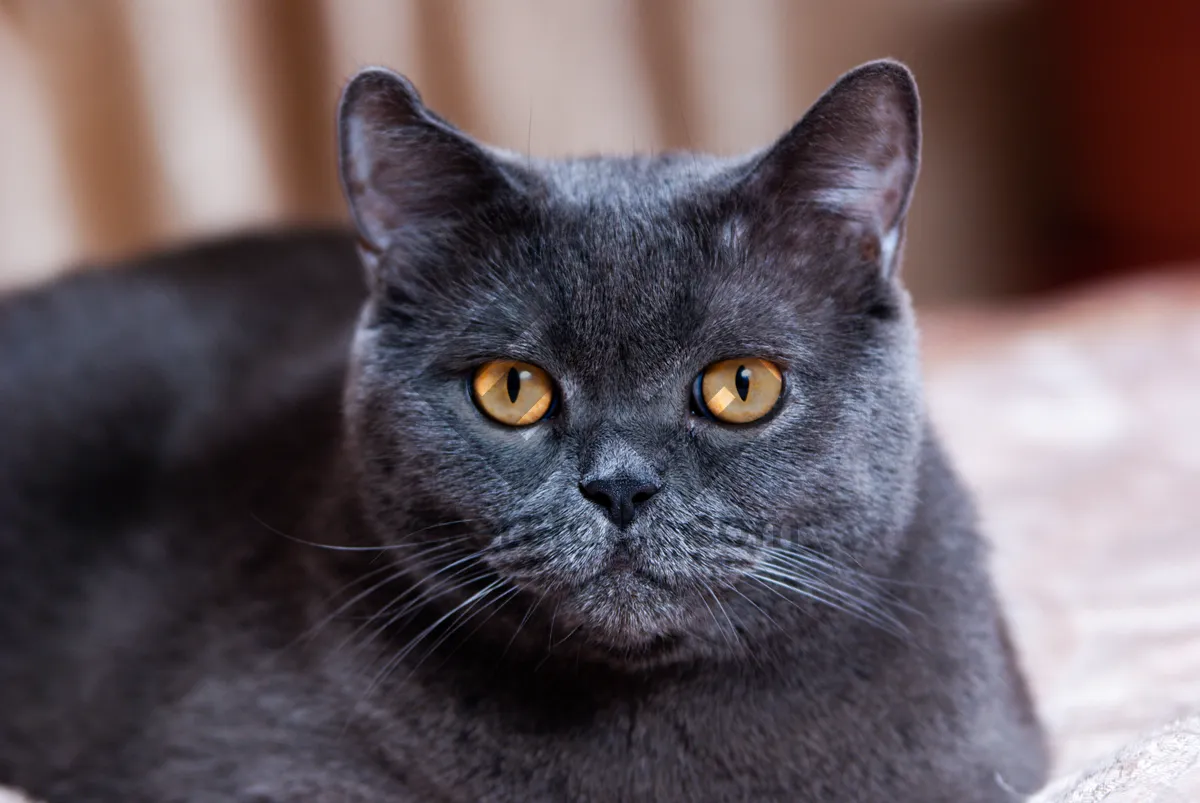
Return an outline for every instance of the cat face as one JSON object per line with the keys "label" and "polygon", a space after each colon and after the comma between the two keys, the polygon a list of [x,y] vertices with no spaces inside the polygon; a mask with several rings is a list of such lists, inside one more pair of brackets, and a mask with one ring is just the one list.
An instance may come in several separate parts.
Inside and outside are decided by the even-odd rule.
{"label": "cat face", "polygon": [[[484,149],[429,112],[404,80],[379,70],[362,73],[347,89],[341,116],[343,174],[373,291],[360,323],[346,395],[347,426],[365,508],[381,538],[402,542],[441,526],[462,528],[474,555],[451,571],[479,570],[475,580],[551,606],[558,625],[616,653],[633,654],[663,643],[708,645],[758,628],[751,620],[778,596],[806,606],[804,578],[820,587],[817,564],[877,566],[888,559],[911,508],[921,417],[911,314],[894,272],[917,154],[916,91],[903,67],[881,62],[847,75],[772,149],[731,161],[691,155],[543,162]],[[463,553],[451,549],[422,563],[420,572],[441,573]]]}

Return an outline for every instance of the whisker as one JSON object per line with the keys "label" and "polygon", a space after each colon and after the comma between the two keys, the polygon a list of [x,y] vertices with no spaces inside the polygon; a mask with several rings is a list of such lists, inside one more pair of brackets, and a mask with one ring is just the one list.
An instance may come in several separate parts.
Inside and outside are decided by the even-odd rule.
{"label": "whisker", "polygon": [[555,646],[554,643],[553,635],[560,606],[561,606],[561,602],[557,602],[551,616],[549,627],[549,640],[547,645],[548,649],[552,649]]}
{"label": "whisker", "polygon": [[550,645],[549,644],[551,650],[565,643],[582,627],[582,622],[573,628],[565,635],[560,639],[556,641],[552,641]]}
{"label": "whisker", "polygon": [[744,593],[733,583],[723,581],[722,585],[739,596],[754,608],[777,628],[781,630],[784,628],[752,599]]}
{"label": "whisker", "polygon": [[765,585],[781,588],[827,606],[898,636],[907,634],[907,628],[899,620],[885,612],[878,611],[860,602],[856,605],[850,607],[819,593],[828,590],[823,586],[815,587],[811,585],[806,585],[804,580],[768,567],[760,566],[756,572],[746,575]]}
{"label": "whisker", "polygon": [[[375,584],[357,594],[324,617],[307,631],[303,637],[310,638],[345,612],[386,585],[405,576],[405,569],[394,564],[390,564],[367,573],[363,577],[353,581],[343,588],[343,591],[351,587],[367,577],[378,575],[381,571],[393,570],[394,574],[383,581]],[[451,551],[458,541],[464,540],[468,535],[445,542],[432,545],[418,551],[411,556],[426,558]],[[385,610],[413,590],[411,589],[389,602]],[[330,603],[342,592],[340,591],[329,599]],[[344,649],[344,643],[337,650]],[[360,631],[355,631],[352,638]]]}
{"label": "whisker", "polygon": [[357,574],[355,577],[327,596],[322,605],[331,605],[337,598],[348,591],[355,586],[369,579],[389,570],[395,570],[398,568],[393,564],[376,567],[369,571]]}
{"label": "whisker", "polygon": [[554,649],[567,641],[579,630],[583,623],[581,623],[571,630],[564,636],[556,642],[553,637],[554,631],[554,625],[561,602],[556,605],[551,618],[551,624],[549,630],[549,641],[545,652],[542,658],[533,669],[536,674],[542,667],[552,657]]}
{"label": "whisker", "polygon": [[[412,546],[405,539],[394,544],[370,546],[353,546],[323,543],[306,540],[284,532],[266,522],[252,512],[251,518],[262,527],[277,535],[299,544],[312,547],[334,551],[353,552],[374,552],[408,548]],[[402,538],[406,539],[432,529],[477,521],[476,519],[464,519],[455,521],[436,523],[409,533]]]}
{"label": "whisker", "polygon": [[777,568],[790,567],[822,581],[835,580],[843,584],[844,589],[824,581],[828,590],[846,599],[864,603],[862,599],[850,593],[867,591],[878,600],[893,608],[924,617],[924,613],[895,596],[892,592],[880,587],[878,578],[865,572],[838,564],[826,558],[813,556],[802,556],[769,550],[771,554],[771,562],[777,563]]}
{"label": "whisker", "polygon": [[446,621],[467,606],[471,605],[490,594],[506,581],[498,579],[490,583],[481,590],[476,592],[442,615],[413,638],[409,642],[407,646],[400,650],[388,660],[383,669],[372,681],[362,696],[367,698],[377,686],[392,673],[398,664],[422,641]]}
{"label": "whisker", "polygon": [[939,587],[933,584],[902,580],[873,574],[858,568],[840,564],[814,549],[803,544],[784,541],[782,546],[772,547],[766,547],[770,550],[799,560],[816,561],[868,580],[876,584],[900,587],[934,589]]}
{"label": "whisker", "polygon": [[[848,601],[859,601],[850,591],[834,586],[833,582],[838,581],[846,583],[848,579],[840,573],[827,567],[790,563],[776,556],[769,556],[760,564],[770,567],[776,571],[798,580],[820,584],[826,590],[837,595],[848,597]],[[857,586],[850,586],[856,590],[864,590]]]}
{"label": "whisker", "polygon": [[739,647],[743,646],[743,642],[741,634],[732,620],[725,606],[713,589],[709,585],[708,590],[722,615],[728,624],[731,633],[735,641]]}
{"label": "whisker", "polygon": [[520,632],[532,615],[535,609],[539,607],[545,598],[547,591],[543,590],[539,596],[537,601],[527,608],[525,613],[520,622],[514,631],[500,657],[504,658],[515,642]]}
{"label": "whisker", "polygon": [[727,644],[731,648],[734,646],[717,619],[715,613],[702,593],[699,598],[709,613],[716,628],[721,633]]}
{"label": "whisker", "polygon": [[[357,701],[350,709],[343,728],[348,729],[353,721],[354,713],[358,707],[390,673],[403,655],[389,659],[382,670],[377,672]],[[359,644],[359,650],[363,649],[423,600],[418,599],[411,602],[376,630],[366,639]],[[485,570],[441,590],[429,597],[428,602],[467,587],[488,575]],[[483,592],[479,592],[457,606],[409,642],[410,647],[425,637],[431,630],[464,605],[479,596]],[[356,631],[354,635],[340,646],[339,650],[345,647],[363,628],[381,617],[375,614]],[[449,579],[453,579],[469,569],[464,569],[456,573]],[[501,581],[497,580],[488,586],[489,590]]]}
{"label": "whisker", "polygon": [[[795,591],[818,602],[825,603],[824,599],[809,592],[796,589],[791,586],[778,581],[763,577],[754,573],[748,573],[747,577],[761,584],[765,588],[781,598],[789,602],[798,608],[801,607],[795,601],[778,590],[778,588],[783,588],[789,591]],[[841,610],[838,606],[834,605],[833,608]]]}
{"label": "whisker", "polygon": [[[426,577],[391,601],[379,611],[373,614],[349,635],[337,649],[342,650],[350,643],[360,638],[362,632],[373,624],[387,616],[387,620],[374,629],[368,637],[358,643],[360,650],[372,643],[405,617],[422,605],[467,587],[471,584],[488,576],[489,572],[485,570],[463,577],[470,572],[472,567],[468,566],[460,569],[442,579],[451,584],[447,589],[436,583],[422,589]],[[416,596],[406,601],[396,612],[389,615],[392,608],[419,590]]]}
{"label": "whisker", "polygon": [[[418,669],[439,647],[472,618],[488,606],[482,604],[468,614],[465,610],[455,623],[432,644],[412,668],[410,674]],[[499,611],[519,593],[520,589],[515,585],[500,592],[498,596],[487,603],[494,606],[492,612],[486,617],[469,633],[464,640],[468,640],[493,618]],[[461,642],[447,655],[445,660],[449,659],[461,644]]]}
{"label": "whisker", "polygon": [[877,606],[873,605],[869,600],[859,597],[848,591],[829,584],[826,576],[811,574],[800,574],[792,572],[773,564],[768,562],[759,566],[757,570],[812,592],[826,594],[842,602],[855,612],[875,614]]}
{"label": "whisker", "polygon": [[381,581],[372,584],[365,590],[355,595],[305,630],[296,640],[296,642],[313,638],[323,629],[356,604],[385,586],[403,577],[404,573],[399,567],[389,564],[367,573],[346,585],[328,599],[327,604],[331,603],[346,590],[364,580],[386,571],[393,572]]}

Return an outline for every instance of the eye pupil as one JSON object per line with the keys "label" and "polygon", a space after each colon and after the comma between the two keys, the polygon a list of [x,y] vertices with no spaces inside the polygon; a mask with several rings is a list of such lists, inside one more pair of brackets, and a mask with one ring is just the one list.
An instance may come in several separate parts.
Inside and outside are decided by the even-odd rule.
{"label": "eye pupil", "polygon": [[542,368],[532,364],[508,359],[498,359],[484,363],[477,368],[470,384],[471,398],[477,408],[489,418],[501,424],[512,427],[524,427],[537,423],[552,414],[556,405],[554,382]]}
{"label": "eye pupil", "polygon": [[746,366],[740,365],[735,373],[735,388],[742,401],[746,400],[748,396],[750,384],[751,372]]}
{"label": "eye pupil", "polygon": [[711,364],[697,377],[693,386],[693,405],[706,417],[728,424],[746,424],[763,418],[774,408],[781,398],[783,389],[783,374],[778,365],[761,358],[742,358],[719,361]]}
{"label": "eye pupil", "polygon": [[520,375],[514,366],[507,371],[506,387],[510,402],[515,403],[520,393],[521,381]]}

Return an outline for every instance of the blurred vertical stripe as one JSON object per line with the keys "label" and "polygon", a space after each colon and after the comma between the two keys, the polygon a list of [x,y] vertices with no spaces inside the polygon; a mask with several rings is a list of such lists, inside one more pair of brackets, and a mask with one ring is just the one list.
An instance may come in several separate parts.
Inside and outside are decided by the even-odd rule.
{"label": "blurred vertical stripe", "polygon": [[1022,0],[737,0],[54,0],[0,0],[0,286],[33,280],[79,263],[109,260],[175,240],[262,225],[340,220],[343,216],[335,169],[333,111],[340,85],[357,67],[380,63],[410,75],[432,106],[469,131],[504,148],[543,155],[680,148],[736,152],[764,145],[788,127],[830,81],[859,62],[883,56],[903,57],[917,71],[926,104],[926,160],[910,227],[906,271],[918,297],[935,300],[1008,291],[1038,280],[1030,243],[1040,224],[1037,115],[1030,107],[1027,29]]}

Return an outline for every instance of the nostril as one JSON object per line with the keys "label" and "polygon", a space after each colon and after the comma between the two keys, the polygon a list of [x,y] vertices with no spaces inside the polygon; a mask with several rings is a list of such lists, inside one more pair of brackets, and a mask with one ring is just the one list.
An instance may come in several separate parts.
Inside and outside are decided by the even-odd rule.
{"label": "nostril", "polygon": [[635,489],[632,495],[631,500],[634,506],[640,505],[647,501],[657,493],[659,489],[658,485],[646,484]]}
{"label": "nostril", "polygon": [[603,480],[594,480],[587,483],[581,483],[580,488],[583,495],[592,501],[607,509],[613,507],[614,500],[611,491],[611,484]]}

